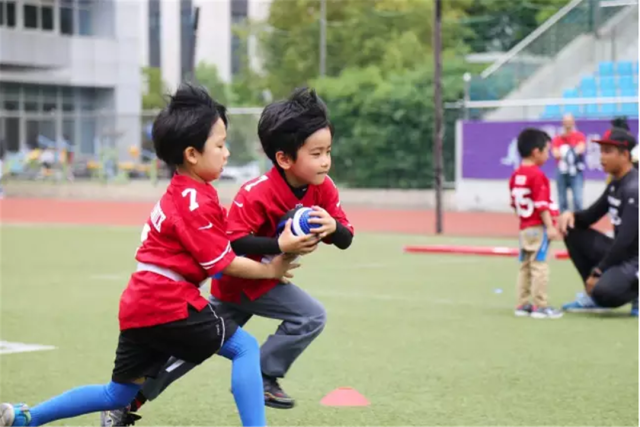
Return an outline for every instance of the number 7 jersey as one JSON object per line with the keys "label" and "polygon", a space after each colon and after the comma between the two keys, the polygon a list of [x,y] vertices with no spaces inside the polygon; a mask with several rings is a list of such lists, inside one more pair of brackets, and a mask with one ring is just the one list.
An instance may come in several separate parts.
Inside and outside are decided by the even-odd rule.
{"label": "number 7 jersey", "polygon": [[538,166],[532,165],[521,165],[512,175],[509,182],[511,205],[515,210],[520,220],[520,229],[543,225],[541,214],[545,211],[550,211],[552,217],[558,217],[557,205],[551,200],[550,182],[544,173]]}
{"label": "number 7 jersey", "polygon": [[121,297],[119,316],[121,330],[157,325],[183,319],[188,317],[188,305],[201,311],[208,303],[200,294],[198,285],[207,278],[220,272],[236,258],[226,234],[226,211],[220,205],[216,190],[211,185],[195,181],[189,177],[175,174],[165,193],[153,209],[142,231],[142,242],[135,254],[138,265]]}

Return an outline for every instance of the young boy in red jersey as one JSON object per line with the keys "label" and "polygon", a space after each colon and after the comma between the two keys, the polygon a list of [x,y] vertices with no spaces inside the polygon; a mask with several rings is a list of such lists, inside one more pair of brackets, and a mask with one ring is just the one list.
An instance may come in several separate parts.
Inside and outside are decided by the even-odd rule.
{"label": "young boy in red jersey", "polygon": [[[251,259],[264,262],[281,253],[304,255],[314,251],[320,241],[345,249],[351,245],[354,230],[341,207],[337,188],[327,174],[331,166],[331,149],[333,132],[326,107],[313,90],[299,89],[294,92],[289,99],[273,103],[264,108],[259,124],[259,136],[264,151],[274,165],[269,172],[243,185],[234,200],[229,212],[227,233],[234,251]],[[299,287],[276,280],[238,280],[225,273],[219,280],[213,280],[210,302],[217,312],[242,326],[254,315],[283,321],[261,347],[261,364],[264,383],[264,400],[267,406],[283,409],[292,408],[295,402],[280,387],[278,382],[304,350],[322,331],[326,322],[326,312],[322,304]],[[193,368],[193,364],[172,359],[164,366],[172,366],[172,370],[163,370],[155,380],[148,382],[130,406],[113,414],[112,418],[121,426],[147,399],[154,399],[171,383]],[[314,222],[321,225],[309,235],[294,236],[288,221],[282,234],[276,238],[276,230],[279,220],[290,210],[299,206],[314,207]]]}
{"label": "young boy in red jersey", "polygon": [[558,215],[557,208],[550,198],[550,184],[548,179],[540,168],[548,159],[550,138],[545,132],[535,129],[525,129],[519,134],[517,144],[522,161],[520,166],[512,175],[509,182],[511,205],[520,219],[520,267],[517,286],[518,298],[515,316],[529,316],[539,319],[550,318],[554,319],[562,317],[562,312],[547,305],[547,288],[549,277],[549,268],[546,259],[550,241],[559,239],[560,235],[555,227],[553,218]]}
{"label": "young boy in red jersey", "polygon": [[288,257],[278,256],[268,265],[234,255],[226,234],[226,213],[219,203],[216,190],[208,183],[219,177],[229,155],[225,144],[227,120],[224,107],[212,100],[204,90],[188,85],[180,87],[166,108],[161,111],[154,122],[153,137],[158,158],[178,168],[165,193],[154,208],[142,231],[142,243],[135,254],[138,265],[120,299],[119,322],[121,328],[111,383],[78,387],[29,409],[26,405],[1,404],[0,426],[35,426],[88,413],[119,408],[129,403],[140,389],[145,379],[156,375],[170,357],[174,356],[197,365],[217,352],[233,361],[232,387],[243,426],[266,426],[262,380],[256,339],[222,316],[200,295],[198,284],[208,277],[221,272],[227,275],[255,279],[287,280],[292,264]]}

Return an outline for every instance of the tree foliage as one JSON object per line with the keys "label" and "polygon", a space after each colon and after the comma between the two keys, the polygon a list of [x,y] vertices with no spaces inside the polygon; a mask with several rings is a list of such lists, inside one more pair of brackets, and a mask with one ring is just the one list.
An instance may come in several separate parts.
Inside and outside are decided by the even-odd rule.
{"label": "tree foliage", "polygon": [[165,104],[165,96],[167,93],[167,87],[162,79],[161,70],[158,68],[146,67],[141,70],[145,84],[146,82],[146,90],[142,97],[142,110],[151,110],[163,108]]}
{"label": "tree foliage", "polygon": [[[334,150],[332,174],[340,183],[355,187],[380,188],[430,188],[433,182],[432,166],[433,134],[433,73],[430,67],[386,75],[374,67],[345,70],[338,78],[328,78],[317,82],[316,87],[330,109],[332,122],[335,127]],[[457,77],[464,66],[463,62],[453,59],[446,62],[443,83],[444,100],[458,100],[462,94],[463,82]],[[454,126],[457,115],[447,113],[444,148],[446,179],[453,179],[454,147]]]}

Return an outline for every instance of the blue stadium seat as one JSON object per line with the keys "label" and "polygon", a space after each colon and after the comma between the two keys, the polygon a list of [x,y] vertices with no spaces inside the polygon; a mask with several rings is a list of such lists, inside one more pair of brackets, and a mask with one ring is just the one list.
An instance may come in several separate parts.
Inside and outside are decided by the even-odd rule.
{"label": "blue stadium seat", "polygon": [[630,77],[633,73],[633,63],[630,61],[620,61],[616,63],[616,74],[625,76],[629,75]]}
{"label": "blue stadium seat", "polygon": [[544,111],[542,116],[545,118],[558,118],[562,116],[562,114],[561,109],[559,105],[549,105],[545,106]]}
{"label": "blue stadium seat", "polygon": [[638,88],[634,86],[627,88],[622,88],[621,91],[621,96],[630,97],[637,97],[638,95]]}
{"label": "blue stadium seat", "polygon": [[639,112],[638,105],[638,103],[625,103],[621,105],[621,109],[620,113],[624,115],[629,116],[637,117]]}
{"label": "blue stadium seat", "polygon": [[597,97],[597,91],[595,87],[587,87],[589,88],[585,88],[581,89],[581,96],[586,98],[591,97]]}
{"label": "blue stadium seat", "polygon": [[636,85],[636,84],[632,75],[624,75],[618,78],[618,85],[621,90],[629,89],[629,88],[633,89]]}
{"label": "blue stadium seat", "polygon": [[610,90],[615,90],[616,88],[616,83],[614,77],[600,77],[599,82],[599,87],[601,91]]}
{"label": "blue stadium seat", "polygon": [[595,78],[592,76],[587,76],[582,78],[580,85],[580,89],[581,91],[593,89],[595,91],[597,87]]}
{"label": "blue stadium seat", "polygon": [[617,106],[617,104],[602,104],[601,103],[600,110],[603,116],[611,116],[616,114]]}
{"label": "blue stadium seat", "polygon": [[599,107],[597,104],[586,104],[584,110],[584,116],[587,117],[591,118],[595,118],[600,116]]}
{"label": "blue stadium seat", "polygon": [[636,79],[639,72],[639,63],[637,60],[633,65],[633,72],[636,76]]}
{"label": "blue stadium seat", "polygon": [[600,96],[603,97],[616,97],[617,95],[616,90],[614,89],[605,89],[600,91]]}
{"label": "blue stadium seat", "polygon": [[600,76],[613,76],[614,74],[614,66],[613,62],[607,61],[605,62],[601,62],[599,63],[598,72]]}
{"label": "blue stadium seat", "polygon": [[563,98],[577,98],[579,97],[578,90],[576,89],[565,89],[563,93]]}
{"label": "blue stadium seat", "polygon": [[574,105],[568,104],[563,107],[564,113],[571,113],[574,117],[578,117],[582,115],[582,110],[580,105]]}

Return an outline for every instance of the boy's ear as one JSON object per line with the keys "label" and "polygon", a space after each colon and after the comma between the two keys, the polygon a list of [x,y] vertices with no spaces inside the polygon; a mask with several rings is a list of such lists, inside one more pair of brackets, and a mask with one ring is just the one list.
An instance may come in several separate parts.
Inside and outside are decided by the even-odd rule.
{"label": "boy's ear", "polygon": [[195,148],[190,146],[185,149],[183,153],[184,158],[185,162],[189,164],[194,165],[197,163],[196,150]]}
{"label": "boy's ear", "polygon": [[275,156],[276,161],[279,166],[284,170],[286,170],[290,169],[293,164],[294,163],[292,159],[282,151],[278,151]]}

